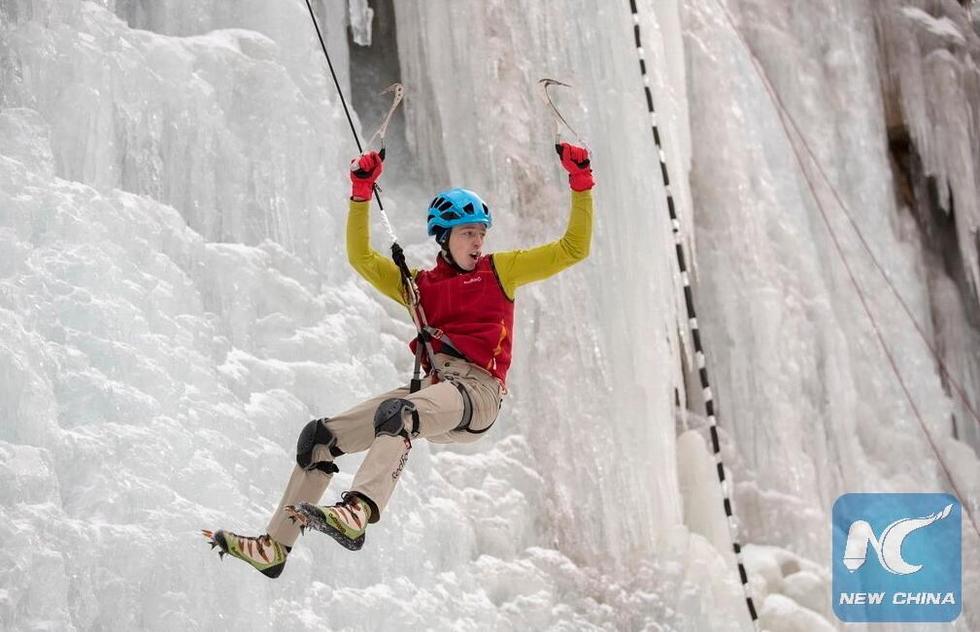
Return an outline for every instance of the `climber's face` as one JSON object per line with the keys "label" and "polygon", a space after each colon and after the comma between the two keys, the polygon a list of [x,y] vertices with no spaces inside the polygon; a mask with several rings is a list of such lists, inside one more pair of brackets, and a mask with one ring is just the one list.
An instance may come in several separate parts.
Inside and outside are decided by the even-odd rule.
{"label": "climber's face", "polygon": [[485,225],[480,223],[470,223],[453,227],[449,239],[449,251],[457,265],[463,269],[469,271],[474,269],[479,258],[483,254],[482,250],[487,230]]}

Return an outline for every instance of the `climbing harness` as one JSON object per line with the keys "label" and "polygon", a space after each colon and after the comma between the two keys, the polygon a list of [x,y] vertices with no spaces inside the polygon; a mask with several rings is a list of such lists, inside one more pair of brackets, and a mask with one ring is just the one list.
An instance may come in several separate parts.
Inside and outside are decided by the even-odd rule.
{"label": "climbing harness", "polygon": [[675,210],[675,204],[666,162],[665,153],[662,146],[654,103],[641,40],[639,18],[635,0],[630,0],[634,37],[654,141],[657,149],[661,174],[667,197],[667,203],[683,290],[688,321],[691,332],[709,429],[717,474],[723,497],[723,505],[733,549],[749,615],[756,629],[760,627],[741,553],[741,547],[736,537],[737,529],[734,518],[726,469],[723,463],[712,394],[698,326],[681,233],[681,226]]}
{"label": "climbing harness", "polygon": [[[409,312],[418,332],[418,341],[414,371],[410,386],[410,392],[417,392],[421,387],[421,371],[423,350],[427,354],[431,371],[438,377],[438,370],[429,335],[426,331],[428,325],[421,303],[419,290],[406,263],[403,250],[399,244],[384,209],[378,187],[375,183],[374,193],[385,227],[392,241],[391,251],[393,260],[400,271],[405,297],[409,307]],[[344,110],[359,153],[364,151],[329,55],[310,0],[306,0],[306,5]],[[371,138],[369,144],[379,137],[381,145],[380,156],[384,160],[384,136],[392,116],[404,96],[404,87],[396,82],[384,90],[381,94],[393,92],[393,102],[381,125]],[[417,430],[419,422],[417,412],[412,412],[415,429]]]}

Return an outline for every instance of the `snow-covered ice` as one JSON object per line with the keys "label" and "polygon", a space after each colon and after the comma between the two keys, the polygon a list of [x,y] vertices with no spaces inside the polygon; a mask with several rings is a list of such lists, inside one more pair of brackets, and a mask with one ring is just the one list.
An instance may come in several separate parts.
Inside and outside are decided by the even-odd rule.
{"label": "snow-covered ice", "polygon": [[[404,343],[414,332],[406,313],[354,275],[344,250],[348,160],[357,152],[303,0],[223,3],[194,0],[0,0],[0,543],[0,630],[751,630],[709,442],[668,213],[637,62],[628,2],[313,1],[344,90],[352,76],[399,76],[407,88],[403,115],[393,122],[382,184],[386,211],[412,265],[426,265],[436,253],[421,224],[431,193],[454,184],[481,191],[495,210],[490,250],[524,247],[552,239],[563,231],[568,202],[549,112],[537,93],[536,80],[549,75],[575,86],[555,91],[559,108],[593,150],[597,212],[592,254],[585,263],[519,293],[512,389],[494,430],[472,446],[417,444],[388,511],[356,555],[315,534],[301,540],[281,578],[272,582],[235,560],[219,563],[198,533],[204,527],[259,533],[279,499],[302,426],[408,380],[413,360]],[[770,0],[638,0],[644,52],[687,253],[743,555],[762,630],[840,630],[830,604],[830,510],[837,495],[857,491],[950,491],[937,452],[974,517],[980,510],[980,400],[980,39],[974,14],[953,0],[778,2]],[[949,629],[980,629],[980,535],[963,519],[963,614]],[[326,502],[346,489],[361,457],[344,456]],[[398,51],[353,67],[348,43]],[[949,373],[943,372],[888,284],[896,288]],[[925,425],[920,426],[875,331],[880,332]],[[378,122],[354,111],[354,123],[366,139]],[[873,325],[838,253],[854,270]],[[388,246],[375,208],[374,244]],[[787,111],[770,98],[754,57]],[[396,28],[380,33],[378,17],[394,15]]]}

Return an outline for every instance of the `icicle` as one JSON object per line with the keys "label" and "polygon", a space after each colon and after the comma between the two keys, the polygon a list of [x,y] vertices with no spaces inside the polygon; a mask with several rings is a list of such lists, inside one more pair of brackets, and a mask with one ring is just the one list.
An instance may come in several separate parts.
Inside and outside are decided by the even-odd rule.
{"label": "icicle", "polygon": [[367,0],[348,0],[348,9],[350,25],[352,33],[353,41],[360,46],[371,46],[372,34],[372,24],[374,12],[368,4]]}

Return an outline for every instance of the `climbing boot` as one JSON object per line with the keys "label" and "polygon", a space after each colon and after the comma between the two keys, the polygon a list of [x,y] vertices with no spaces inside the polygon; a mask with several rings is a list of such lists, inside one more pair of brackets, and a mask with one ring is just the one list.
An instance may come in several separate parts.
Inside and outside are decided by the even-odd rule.
{"label": "climbing boot", "polygon": [[219,557],[223,558],[226,553],[244,561],[268,577],[275,578],[281,574],[291,547],[287,547],[272,539],[268,534],[256,537],[246,536],[241,536],[229,531],[220,530],[213,532],[206,530],[201,531],[213,548],[219,547]]}
{"label": "climbing boot", "polygon": [[358,550],[363,546],[366,528],[371,515],[371,509],[368,503],[358,494],[348,492],[343,495],[343,501],[331,506],[317,506],[307,503],[287,506],[284,509],[293,521],[299,523],[302,533],[307,528],[317,530],[330,536],[347,549]]}

